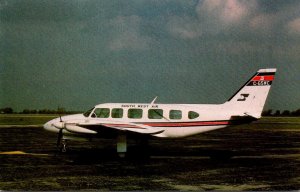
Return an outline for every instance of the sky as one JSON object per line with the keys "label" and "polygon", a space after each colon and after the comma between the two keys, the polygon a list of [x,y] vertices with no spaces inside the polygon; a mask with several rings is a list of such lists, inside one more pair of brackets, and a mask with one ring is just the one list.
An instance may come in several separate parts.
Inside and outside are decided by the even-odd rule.
{"label": "sky", "polygon": [[137,102],[142,103],[149,103],[158,95],[157,103],[223,103],[233,94],[260,68],[277,68],[277,74],[264,109],[283,110],[295,110],[300,108],[300,1],[296,0],[155,0],[7,0],[0,0],[0,108],[11,107],[16,111],[27,109],[39,109],[63,107],[69,110],[78,110],[83,111],[97,104],[114,102],[123,103]]}

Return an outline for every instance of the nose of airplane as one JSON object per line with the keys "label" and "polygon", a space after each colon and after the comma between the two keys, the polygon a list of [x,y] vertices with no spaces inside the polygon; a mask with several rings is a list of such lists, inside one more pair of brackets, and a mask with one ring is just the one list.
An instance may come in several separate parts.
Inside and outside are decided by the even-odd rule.
{"label": "nose of airplane", "polygon": [[72,115],[69,115],[61,117],[56,118],[47,122],[43,125],[43,128],[48,131],[57,133],[62,129],[64,125],[63,123],[65,123],[71,120],[72,121],[78,122],[78,120],[82,120],[82,118],[86,118],[82,115],[84,114],[76,114]]}
{"label": "nose of airplane", "polygon": [[56,134],[59,130],[55,127],[54,127],[53,123],[57,121],[57,119],[53,119],[53,120],[46,122],[43,126],[44,129],[51,132],[56,132]]}

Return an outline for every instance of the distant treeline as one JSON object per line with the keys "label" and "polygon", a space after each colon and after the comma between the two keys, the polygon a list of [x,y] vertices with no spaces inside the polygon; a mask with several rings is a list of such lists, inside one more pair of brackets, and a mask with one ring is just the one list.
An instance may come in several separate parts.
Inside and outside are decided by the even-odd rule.
{"label": "distant treeline", "polygon": [[[11,107],[7,107],[5,108],[1,108],[0,111],[1,114],[71,114],[82,113],[82,111],[69,111],[64,108],[57,108],[56,110],[48,109],[37,110],[35,109],[24,109],[24,110],[20,112],[15,112]],[[296,111],[282,110],[284,111],[277,110],[273,111],[271,108],[270,110],[266,110],[262,112],[262,116],[300,116],[300,109],[294,110]]]}
{"label": "distant treeline", "polygon": [[24,109],[24,110],[20,112],[15,112],[11,107],[7,107],[5,108],[1,108],[0,111],[1,114],[71,114],[82,113],[82,111],[69,111],[64,108],[57,108],[56,110],[50,109],[43,109],[39,110],[33,109]]}
{"label": "distant treeline", "polygon": [[300,116],[300,109],[298,109],[294,111],[285,110],[281,111],[279,110],[275,110],[273,113],[273,110],[269,109],[271,110],[266,110],[262,112],[262,116]]}

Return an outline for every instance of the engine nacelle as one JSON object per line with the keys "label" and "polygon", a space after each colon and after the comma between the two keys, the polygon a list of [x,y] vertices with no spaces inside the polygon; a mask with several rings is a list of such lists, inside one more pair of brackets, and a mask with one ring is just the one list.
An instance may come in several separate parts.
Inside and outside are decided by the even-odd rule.
{"label": "engine nacelle", "polygon": [[73,125],[67,125],[69,124],[65,125],[65,129],[70,132],[74,133],[83,134],[97,134],[97,132],[92,130],[87,129],[79,126]]}

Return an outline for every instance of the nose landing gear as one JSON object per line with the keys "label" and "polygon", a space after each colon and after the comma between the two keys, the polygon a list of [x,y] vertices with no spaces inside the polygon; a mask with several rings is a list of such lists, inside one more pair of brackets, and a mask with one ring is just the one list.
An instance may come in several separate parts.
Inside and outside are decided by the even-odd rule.
{"label": "nose landing gear", "polygon": [[59,152],[62,153],[66,153],[68,148],[67,145],[67,140],[63,138],[61,138],[58,145],[57,146]]}
{"label": "nose landing gear", "polygon": [[66,139],[62,139],[61,142],[59,149],[60,152],[65,153],[67,152],[67,140]]}

